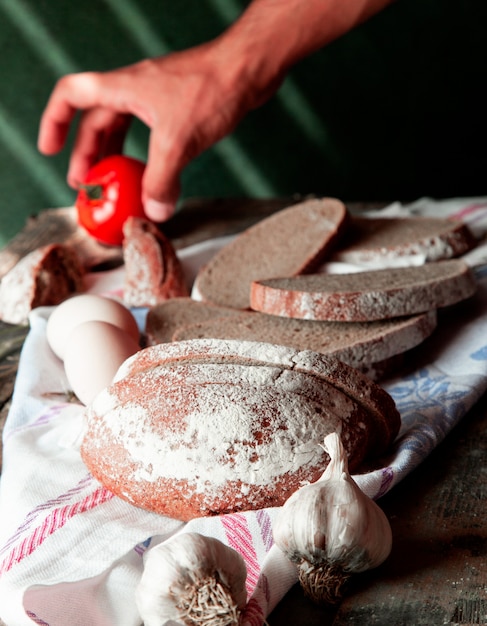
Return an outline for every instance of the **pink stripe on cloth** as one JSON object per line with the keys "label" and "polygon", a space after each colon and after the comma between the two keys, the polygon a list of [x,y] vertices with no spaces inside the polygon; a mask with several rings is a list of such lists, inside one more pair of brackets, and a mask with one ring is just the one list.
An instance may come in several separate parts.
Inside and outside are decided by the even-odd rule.
{"label": "pink stripe on cloth", "polygon": [[248,524],[247,519],[244,515],[236,513],[231,515],[223,516],[221,519],[229,546],[239,552],[243,557],[246,563],[247,569],[247,577],[246,584],[248,596],[250,596],[258,582],[260,571],[260,567],[252,536]]}
{"label": "pink stripe on cloth", "polygon": [[[246,563],[247,571],[246,587],[249,600],[245,608],[242,619],[245,626],[261,626],[264,622],[264,609],[257,598],[251,596],[259,586],[262,594],[268,599],[268,585],[267,576],[261,575],[260,566],[246,515],[239,513],[221,517],[221,522],[224,528],[228,545],[239,552],[243,557]],[[256,516],[265,548],[269,549],[272,542],[272,533],[269,515],[264,511],[259,511]]]}
{"label": "pink stripe on cloth", "polygon": [[[486,216],[485,210],[487,209],[487,203],[473,203],[466,206],[456,212],[451,214],[450,217],[454,219],[461,220],[465,220],[467,223],[479,220]],[[479,213],[471,219],[469,219],[472,213],[477,213],[475,212],[479,211]]]}
{"label": "pink stripe on cloth", "polygon": [[13,435],[30,430],[31,429],[48,424],[53,419],[58,416],[67,405],[68,404],[62,404],[49,407],[47,411],[38,416],[38,418],[32,422],[27,423],[12,429],[13,430],[6,430],[4,433],[4,445],[10,438]]}
{"label": "pink stripe on cloth", "polygon": [[[52,510],[40,525],[35,528],[33,532],[26,537],[9,552],[0,565],[0,576],[7,572],[15,565],[34,552],[48,537],[61,528],[72,518],[76,515],[93,509],[114,497],[114,495],[103,487],[100,487],[77,503],[67,504],[62,507]],[[9,541],[10,546],[15,542]],[[19,533],[14,536],[18,537]]]}
{"label": "pink stripe on cloth", "polygon": [[44,511],[48,511],[57,505],[67,501],[72,500],[88,486],[92,483],[93,479],[91,475],[87,474],[73,487],[55,498],[52,498],[38,505],[29,512],[14,534],[0,550],[0,555],[6,552],[13,543],[18,540],[20,536],[26,533],[30,527],[32,527],[36,520]]}

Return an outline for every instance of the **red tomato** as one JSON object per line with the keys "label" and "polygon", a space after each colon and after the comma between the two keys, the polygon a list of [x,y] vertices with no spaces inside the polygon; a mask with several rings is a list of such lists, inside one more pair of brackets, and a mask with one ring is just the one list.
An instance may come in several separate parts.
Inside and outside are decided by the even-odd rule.
{"label": "red tomato", "polygon": [[90,169],[84,182],[79,189],[75,204],[78,212],[78,222],[87,232],[100,242],[111,245],[121,245],[123,240],[123,225],[128,216],[145,217],[141,197],[141,184],[145,166],[143,162],[133,158],[121,155],[113,155],[101,160]]}

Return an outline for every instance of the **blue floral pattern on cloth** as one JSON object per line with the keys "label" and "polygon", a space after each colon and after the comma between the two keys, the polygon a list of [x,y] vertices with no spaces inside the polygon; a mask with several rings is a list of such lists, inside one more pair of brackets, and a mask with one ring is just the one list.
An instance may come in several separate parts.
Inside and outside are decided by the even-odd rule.
{"label": "blue floral pattern on cloth", "polygon": [[477,276],[479,289],[471,305],[443,315],[433,336],[417,349],[416,356],[419,364],[415,370],[388,381],[384,386],[394,399],[401,416],[401,430],[388,457],[383,460],[383,468],[356,477],[358,484],[371,497],[378,498],[382,496],[424,460],[466,414],[487,390],[487,275]]}

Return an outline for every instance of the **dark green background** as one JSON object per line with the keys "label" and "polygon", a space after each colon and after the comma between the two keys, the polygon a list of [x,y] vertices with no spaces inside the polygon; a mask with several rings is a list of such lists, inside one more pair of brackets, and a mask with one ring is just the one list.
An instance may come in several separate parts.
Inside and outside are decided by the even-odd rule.
{"label": "dark green background", "polygon": [[[276,97],[246,118],[236,132],[193,162],[183,174],[183,197],[244,195],[259,197],[297,193],[339,196],[346,201],[367,200],[412,200],[422,196],[444,197],[486,194],[487,136],[485,85],[487,74],[487,2],[483,0],[398,0],[393,6],[338,41],[297,65]],[[0,0],[0,245],[21,228],[27,216],[48,207],[67,206],[73,203],[74,195],[65,182],[68,149],[55,158],[44,158],[35,151],[39,116],[57,78],[67,72],[90,69],[107,70],[146,57],[194,45],[220,33],[248,3],[235,0]],[[126,152],[145,159],[148,130],[138,123],[132,128]]]}

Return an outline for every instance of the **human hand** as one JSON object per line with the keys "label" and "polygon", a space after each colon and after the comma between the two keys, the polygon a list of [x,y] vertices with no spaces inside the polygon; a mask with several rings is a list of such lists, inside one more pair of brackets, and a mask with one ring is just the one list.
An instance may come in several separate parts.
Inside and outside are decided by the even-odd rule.
{"label": "human hand", "polygon": [[109,72],[86,72],[68,75],[58,80],[41,118],[38,141],[39,150],[46,155],[55,154],[63,148],[71,124],[77,112],[81,113],[67,175],[69,185],[76,189],[84,179],[90,167],[102,157],[121,151],[132,117],[136,116],[151,129],[147,163],[143,181],[143,201],[147,216],[156,221],[163,221],[172,215],[180,192],[180,175],[184,166],[206,149],[232,131],[243,116],[260,99],[252,88],[250,78],[245,78],[245,65],[229,60],[220,50],[216,41],[185,51],[147,60]]}
{"label": "human hand", "polygon": [[392,0],[289,0],[282,2],[271,0],[252,0],[240,18],[217,39],[189,50],[139,62],[133,65],[105,73],[88,72],[68,75],[60,79],[54,89],[41,119],[38,147],[45,154],[54,154],[62,149],[75,114],[82,111],[68,170],[68,182],[75,188],[83,180],[90,166],[102,157],[120,151],[132,117],[136,116],[151,129],[147,165],[143,181],[143,200],[147,217],[161,222],[172,215],[180,190],[180,174],[185,165],[207,148],[232,131],[246,113],[264,102],[275,92],[289,68],[299,60],[335,39],[389,4]]}

